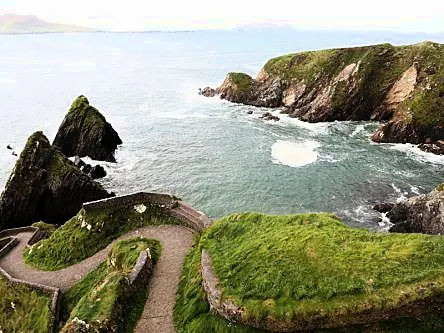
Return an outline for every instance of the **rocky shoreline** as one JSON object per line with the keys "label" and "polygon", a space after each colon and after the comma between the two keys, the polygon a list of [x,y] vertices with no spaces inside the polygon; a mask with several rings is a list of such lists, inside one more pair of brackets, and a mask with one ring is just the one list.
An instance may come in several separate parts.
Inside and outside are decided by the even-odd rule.
{"label": "rocky shoreline", "polygon": [[271,59],[264,66],[255,79],[244,73],[229,73],[220,87],[214,89],[209,87],[199,90],[202,95],[208,97],[219,96],[227,101],[260,107],[283,108],[281,112],[308,122],[324,122],[350,120],[371,120],[387,122],[371,137],[376,142],[408,143],[419,144],[420,149],[436,154],[444,154],[444,45],[431,42],[424,42],[419,44],[397,47],[387,44],[362,47],[305,52],[287,55]]}

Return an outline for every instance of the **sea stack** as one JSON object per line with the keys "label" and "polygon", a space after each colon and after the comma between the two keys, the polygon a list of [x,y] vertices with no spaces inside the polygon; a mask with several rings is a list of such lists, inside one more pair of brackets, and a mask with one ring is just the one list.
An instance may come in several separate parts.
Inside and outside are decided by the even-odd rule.
{"label": "sea stack", "polygon": [[106,198],[113,196],[98,183],[82,172],[65,156],[56,148],[51,146],[45,135],[41,132],[36,132],[29,137],[28,141],[17,162],[2,194],[0,200],[0,229],[26,226],[38,221],[56,224],[62,224],[75,215],[82,208],[82,203]]}
{"label": "sea stack", "polygon": [[53,145],[59,148],[68,157],[76,156],[83,157],[88,156],[95,160],[112,162],[116,162],[114,155],[116,149],[122,142],[118,134],[97,109],[90,105],[88,100],[85,96],[81,95],[73,102],[58,131],[54,140]]}

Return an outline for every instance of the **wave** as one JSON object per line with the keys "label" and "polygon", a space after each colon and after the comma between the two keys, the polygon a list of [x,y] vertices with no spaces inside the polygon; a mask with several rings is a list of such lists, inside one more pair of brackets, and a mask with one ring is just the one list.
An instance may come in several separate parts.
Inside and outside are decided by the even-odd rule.
{"label": "wave", "polygon": [[405,153],[410,157],[420,162],[427,162],[437,164],[444,164],[444,155],[438,155],[431,153],[425,152],[418,148],[418,147],[419,146],[407,143],[405,144],[390,144],[390,149],[397,150]]}
{"label": "wave", "polygon": [[279,140],[272,145],[271,150],[272,162],[276,164],[280,164],[292,167],[299,167],[307,165],[315,162],[318,158],[318,153],[314,150],[320,146],[318,142],[314,141],[307,141],[300,143]]}

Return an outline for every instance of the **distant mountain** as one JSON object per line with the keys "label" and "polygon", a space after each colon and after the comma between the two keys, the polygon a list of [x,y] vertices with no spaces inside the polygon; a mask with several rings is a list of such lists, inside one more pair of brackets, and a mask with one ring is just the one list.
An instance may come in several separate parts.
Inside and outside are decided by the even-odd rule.
{"label": "distant mountain", "polygon": [[71,25],[52,23],[46,22],[42,20],[35,16],[29,15],[27,16],[11,14],[8,14],[0,16],[0,33],[49,33],[72,32],[92,32],[97,31],[94,29]]}

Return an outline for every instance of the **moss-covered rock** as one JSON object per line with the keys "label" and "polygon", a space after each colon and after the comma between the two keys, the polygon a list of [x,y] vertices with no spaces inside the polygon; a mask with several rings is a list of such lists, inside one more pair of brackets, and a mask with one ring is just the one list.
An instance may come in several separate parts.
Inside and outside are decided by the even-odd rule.
{"label": "moss-covered rock", "polygon": [[54,140],[53,145],[57,147],[67,156],[79,156],[81,157],[88,156],[96,160],[115,162],[114,154],[118,145],[122,144],[122,141],[117,133],[106,119],[97,109],[90,105],[88,99],[84,96],[79,96],[73,103],[61,125]]}
{"label": "moss-covered rock", "polygon": [[28,141],[17,162],[2,194],[0,200],[0,229],[30,225],[35,222],[42,221],[54,224],[62,224],[77,213],[82,208],[82,203],[106,198],[112,196],[103,187],[82,172],[56,148],[52,146],[42,132],[36,132],[29,137]]}
{"label": "moss-covered rock", "polygon": [[276,107],[282,105],[282,92],[280,80],[269,81],[267,85],[259,84],[248,75],[243,73],[229,73],[220,87],[216,89],[216,93],[220,94],[221,98],[234,102],[258,106],[271,107]]}
{"label": "moss-covered rock", "polygon": [[392,142],[431,143],[444,138],[444,45],[431,42],[425,42],[413,45],[397,47],[387,44],[359,47],[304,52],[286,55],[269,60],[254,81],[244,73],[230,73],[218,91],[221,97],[231,101],[250,105],[274,107],[285,106],[284,112],[308,122],[317,122],[343,120],[391,120],[388,124],[382,127],[373,137],[374,142]]}

